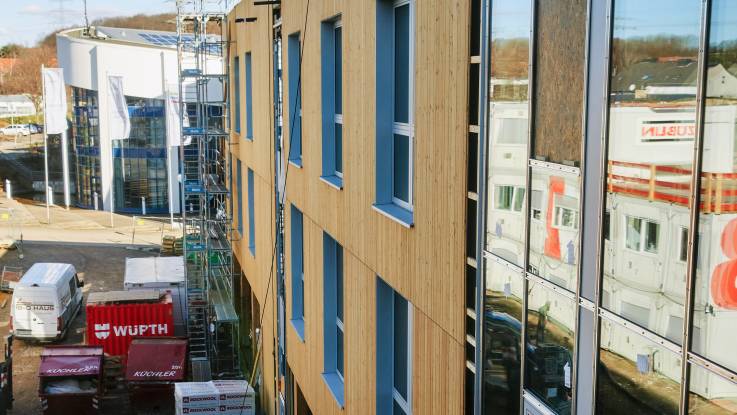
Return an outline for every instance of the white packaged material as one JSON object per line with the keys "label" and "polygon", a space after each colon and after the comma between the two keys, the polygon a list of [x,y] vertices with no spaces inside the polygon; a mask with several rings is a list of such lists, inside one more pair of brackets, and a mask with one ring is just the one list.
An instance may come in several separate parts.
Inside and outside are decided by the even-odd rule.
{"label": "white packaged material", "polygon": [[218,392],[219,396],[219,403],[222,405],[243,405],[254,402],[255,398],[255,393],[253,388],[244,380],[217,380],[211,382]]}
{"label": "white packaged material", "polygon": [[185,382],[183,383],[175,383],[175,407],[177,415],[194,414],[219,414],[220,410],[218,392],[211,382]]}
{"label": "white packaged material", "polygon": [[186,336],[186,323],[187,319],[186,304],[186,283],[184,257],[158,257],[126,258],[124,281],[124,287],[126,291],[146,289],[155,289],[162,293],[169,293],[173,300],[174,336]]}

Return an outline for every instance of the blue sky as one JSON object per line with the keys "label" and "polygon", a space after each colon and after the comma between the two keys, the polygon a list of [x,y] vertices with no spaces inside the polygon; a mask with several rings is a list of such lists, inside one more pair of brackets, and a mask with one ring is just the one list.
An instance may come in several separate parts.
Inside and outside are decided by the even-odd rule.
{"label": "blue sky", "polygon": [[[2,9],[2,16],[0,24],[0,45],[11,43],[18,43],[30,46],[55,29],[60,27],[59,5],[61,1],[66,11],[63,16],[65,26],[78,25],[83,25],[84,21],[83,12],[84,8],[82,0],[0,0],[0,5]],[[173,0],[87,0],[88,15],[91,21],[97,18],[115,16],[126,16],[140,13],[151,14],[170,12],[175,12],[175,4]]]}

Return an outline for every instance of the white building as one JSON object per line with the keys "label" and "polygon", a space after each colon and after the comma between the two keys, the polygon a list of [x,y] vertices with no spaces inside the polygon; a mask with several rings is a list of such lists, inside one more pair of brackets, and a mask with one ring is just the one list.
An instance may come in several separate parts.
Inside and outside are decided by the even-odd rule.
{"label": "white building", "polygon": [[[178,213],[180,204],[178,176],[179,168],[179,148],[167,145],[165,100],[170,94],[178,96],[178,82],[177,33],[145,30],[93,27],[88,32],[83,28],[70,29],[57,34],[57,55],[60,67],[64,69],[65,82],[72,90],[73,125],[71,163],[76,169],[75,179],[77,205],[81,207],[111,209],[113,202],[115,212],[141,213],[145,202],[146,213]],[[112,141],[108,133],[110,102],[107,84],[108,76],[121,76],[131,119],[131,134],[129,139]],[[213,101],[222,101],[224,86],[214,79],[208,86]],[[208,71],[222,72],[223,60],[215,57],[205,63]],[[184,97],[194,96],[194,85],[190,83],[184,86]],[[211,109],[219,114],[223,114],[224,104]],[[191,55],[185,52],[184,59],[191,59]]]}
{"label": "white building", "polygon": [[0,95],[0,118],[7,118],[23,116],[30,116],[36,114],[36,108],[32,100],[28,97],[24,95]]}

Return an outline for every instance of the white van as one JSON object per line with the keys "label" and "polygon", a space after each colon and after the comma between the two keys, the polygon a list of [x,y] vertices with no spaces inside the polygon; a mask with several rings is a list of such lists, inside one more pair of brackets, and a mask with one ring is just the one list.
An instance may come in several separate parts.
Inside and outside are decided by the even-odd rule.
{"label": "white van", "polygon": [[16,286],[13,293],[10,326],[10,331],[18,338],[45,341],[51,341],[63,338],[81,307],[83,295],[80,288],[84,283],[79,281],[74,265],[57,263],[36,263],[26,272]]}

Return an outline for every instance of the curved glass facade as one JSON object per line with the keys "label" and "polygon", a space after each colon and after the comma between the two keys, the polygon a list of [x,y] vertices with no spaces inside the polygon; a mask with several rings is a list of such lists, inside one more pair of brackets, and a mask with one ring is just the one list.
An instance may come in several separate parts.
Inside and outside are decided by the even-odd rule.
{"label": "curved glass facade", "polygon": [[[147,214],[160,214],[168,212],[169,204],[168,196],[165,115],[164,100],[130,97],[126,97],[127,101],[131,125],[130,139],[113,141],[114,182],[113,180],[115,212],[141,214],[144,197]],[[102,207],[102,182],[100,160],[100,146],[98,100],[98,92],[79,88],[73,88],[74,106],[74,126],[73,141],[77,206],[84,208],[95,208],[94,199],[96,192],[100,209]]]}
{"label": "curved glass facade", "polygon": [[96,193],[101,209],[102,205],[102,187],[100,163],[98,96],[97,91],[78,88],[72,88],[74,107],[74,114],[72,140],[73,156],[73,163],[75,170],[76,206],[84,208],[94,208],[94,198]]}
{"label": "curved glass facade", "polygon": [[168,213],[168,199],[165,116],[164,100],[127,97],[131,128],[129,140],[113,140],[113,159],[115,174],[115,211],[127,213],[142,213],[143,198],[145,198],[146,214]]}

